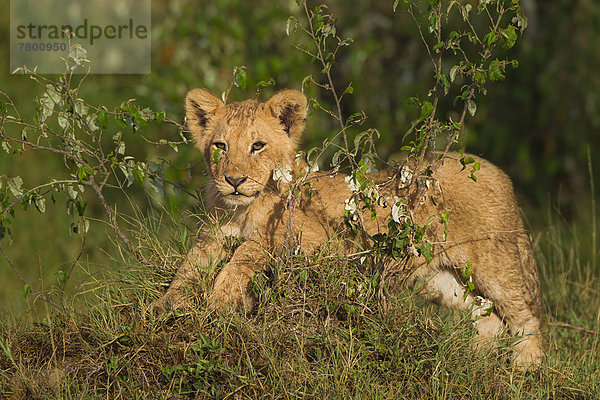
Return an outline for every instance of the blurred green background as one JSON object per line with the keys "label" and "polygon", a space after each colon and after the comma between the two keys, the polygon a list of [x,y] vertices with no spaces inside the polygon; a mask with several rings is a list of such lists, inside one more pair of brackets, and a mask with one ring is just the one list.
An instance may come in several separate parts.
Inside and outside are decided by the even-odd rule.
{"label": "blurred green background", "polygon": [[[527,220],[534,234],[544,229],[554,217],[579,230],[589,254],[597,254],[597,244],[590,240],[596,222],[591,219],[594,182],[588,172],[600,166],[600,73],[600,2],[593,0],[521,0],[530,25],[509,55],[519,61],[519,69],[509,70],[506,80],[489,84],[487,96],[477,98],[478,113],[467,122],[468,140],[465,148],[498,164],[512,177]],[[233,66],[247,66],[248,90],[233,89],[231,99],[254,97],[254,84],[273,78],[277,86],[268,89],[263,99],[275,90],[300,87],[308,72],[318,77],[320,69],[291,45],[302,38],[285,36],[286,21],[290,15],[303,16],[295,1],[252,1],[236,0],[214,1],[152,0],[152,73],[148,75],[89,75],[79,95],[91,103],[114,107],[133,97],[139,105],[165,110],[169,118],[182,122],[184,93],[199,85],[219,94],[230,86]],[[431,65],[410,15],[400,7],[396,13],[392,12],[393,0],[326,1],[338,21],[338,33],[355,41],[340,54],[333,78],[342,90],[353,81],[354,94],[343,99],[344,116],[363,110],[369,118],[363,126],[377,128],[381,134],[378,151],[384,159],[396,153],[416,111],[406,103],[409,96],[424,97],[434,81]],[[13,242],[2,244],[15,267],[38,289],[54,285],[57,272],[68,267],[79,253],[80,238],[68,234],[73,218],[67,215],[63,204],[49,205],[46,214],[19,211],[12,227]],[[2,2],[0,9],[0,58],[5,61],[0,69],[0,90],[9,94],[23,115],[34,115],[34,98],[40,96],[43,89],[28,77],[9,74],[9,2]],[[75,276],[68,283],[68,289],[76,288],[89,273],[111,267],[112,231],[102,222],[94,222]],[[63,168],[61,159],[28,152],[16,158],[0,151],[0,175],[19,176],[31,187]],[[133,151],[141,159],[167,158],[180,169],[193,165],[190,174],[170,171],[171,177],[199,188],[204,178],[200,155],[190,146],[176,152],[160,152],[140,141]],[[150,199],[139,190],[126,202],[116,190],[111,201],[127,213],[132,201],[143,215],[153,208],[169,210],[176,218],[194,206],[192,199],[170,194],[166,203]],[[21,284],[5,259],[0,256],[0,309],[20,313],[26,307]],[[310,117],[303,147],[314,145],[336,132],[334,121],[321,112]],[[166,125],[145,127],[156,138],[178,139],[177,128]],[[103,218],[100,205],[90,202],[88,213]],[[328,102],[327,93],[310,92]]]}

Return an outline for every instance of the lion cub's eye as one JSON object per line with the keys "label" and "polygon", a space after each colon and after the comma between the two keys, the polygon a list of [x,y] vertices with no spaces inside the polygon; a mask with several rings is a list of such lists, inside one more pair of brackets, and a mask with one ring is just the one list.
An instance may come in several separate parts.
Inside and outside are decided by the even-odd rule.
{"label": "lion cub's eye", "polygon": [[214,142],[213,145],[219,149],[223,150],[224,152],[226,149],[226,144],[222,142]]}
{"label": "lion cub's eye", "polygon": [[255,152],[259,151],[264,148],[265,144],[266,143],[260,142],[256,142],[252,144],[251,152]]}

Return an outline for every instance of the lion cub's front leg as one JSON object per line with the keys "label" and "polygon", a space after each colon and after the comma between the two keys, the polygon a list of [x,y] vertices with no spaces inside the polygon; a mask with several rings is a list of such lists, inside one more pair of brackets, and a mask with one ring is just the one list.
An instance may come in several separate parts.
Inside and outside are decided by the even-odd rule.
{"label": "lion cub's front leg", "polygon": [[252,309],[254,301],[249,292],[249,285],[251,280],[255,273],[264,269],[266,262],[264,252],[259,243],[252,240],[248,240],[239,246],[236,250],[231,260],[218,275],[214,284],[214,289],[209,298],[209,307],[213,309],[222,309],[230,307],[243,307],[244,310],[249,311]]}
{"label": "lion cub's front leg", "polygon": [[178,308],[184,306],[187,302],[186,290],[195,288],[199,283],[202,276],[200,272],[199,268],[206,268],[210,271],[210,266],[215,264],[225,256],[224,241],[215,239],[214,235],[206,234],[201,236],[199,242],[191,249],[178,269],[174,278],[165,294],[160,298],[151,304],[152,309],[160,314],[171,308]]}

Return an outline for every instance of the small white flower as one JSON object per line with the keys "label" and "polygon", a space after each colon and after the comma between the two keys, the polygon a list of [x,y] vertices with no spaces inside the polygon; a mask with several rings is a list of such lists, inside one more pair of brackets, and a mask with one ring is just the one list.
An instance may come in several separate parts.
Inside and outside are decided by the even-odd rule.
{"label": "small white flower", "polygon": [[475,308],[474,313],[477,317],[485,315],[491,312],[493,309],[494,304],[492,300],[484,298],[485,297],[480,296],[476,296],[475,303]]}
{"label": "small white flower", "polygon": [[402,183],[402,186],[399,186],[400,189],[408,187],[412,181],[413,175],[412,171],[405,165],[401,167],[400,174],[400,179]]}
{"label": "small white flower", "polygon": [[345,200],[345,210],[352,216],[352,220],[355,221],[358,219],[356,213],[358,209],[357,205],[354,199],[350,198]]}
{"label": "small white flower", "polygon": [[319,171],[319,167],[317,163],[314,163],[312,167],[311,169],[311,167],[307,165],[304,169],[304,171],[308,174],[313,172],[317,172]]}
{"label": "small white flower", "polygon": [[305,173],[318,172],[319,170],[319,166],[317,162],[316,161],[311,164],[310,160],[304,160],[304,153],[297,153],[295,156],[295,162],[297,166],[301,166],[303,163],[307,164],[304,168]]}
{"label": "small white flower", "polygon": [[376,187],[368,187],[366,193],[365,193],[367,197],[369,197],[377,201],[382,197]]}
{"label": "small white flower", "polygon": [[354,214],[357,210],[357,206],[356,203],[353,198],[351,198],[345,200],[345,210],[350,212],[350,214]]}
{"label": "small white flower", "polygon": [[292,168],[288,165],[284,165],[278,164],[274,167],[273,172],[273,179],[277,182],[291,183],[292,179],[292,173],[291,175]]}
{"label": "small white flower", "polygon": [[401,224],[401,219],[404,215],[403,208],[404,205],[400,202],[398,197],[394,195],[394,204],[391,212],[392,218],[397,224]]}
{"label": "small white flower", "polygon": [[357,192],[359,189],[360,188],[358,184],[352,176],[348,176],[344,178],[345,181],[352,192]]}

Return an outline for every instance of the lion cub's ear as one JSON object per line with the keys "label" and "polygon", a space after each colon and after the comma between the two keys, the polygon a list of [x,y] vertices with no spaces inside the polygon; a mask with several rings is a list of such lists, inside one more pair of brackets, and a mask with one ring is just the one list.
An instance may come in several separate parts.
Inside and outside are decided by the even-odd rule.
{"label": "lion cub's ear", "polygon": [[186,118],[188,126],[193,135],[202,135],[207,123],[211,117],[215,115],[216,111],[219,107],[223,106],[223,102],[206,89],[196,88],[190,91],[189,91],[186,97]]}
{"label": "lion cub's ear", "polygon": [[302,92],[295,90],[285,90],[277,93],[265,103],[275,117],[279,119],[289,137],[296,139],[302,134],[305,125],[307,100]]}

